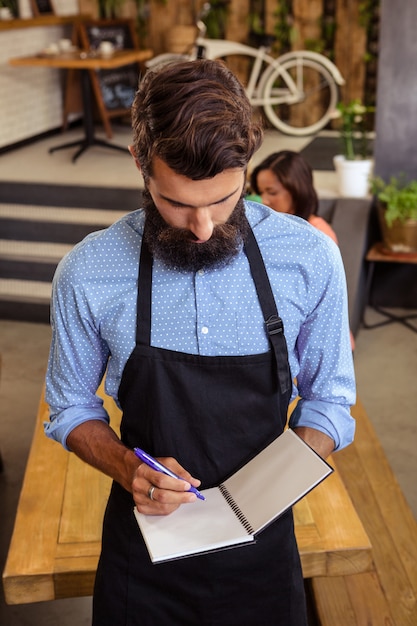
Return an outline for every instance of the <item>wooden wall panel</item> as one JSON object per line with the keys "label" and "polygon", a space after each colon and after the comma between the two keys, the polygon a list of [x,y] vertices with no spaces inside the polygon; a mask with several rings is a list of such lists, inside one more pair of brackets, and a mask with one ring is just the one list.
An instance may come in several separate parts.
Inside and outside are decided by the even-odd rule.
{"label": "wooden wall panel", "polygon": [[[226,34],[226,39],[243,43],[247,43],[249,30],[248,16],[250,3],[249,0],[232,0],[229,6]],[[243,83],[247,82],[247,78],[249,71],[248,60],[241,57],[230,57],[227,62],[230,68],[240,79]]]}
{"label": "wooden wall panel", "polygon": [[277,0],[265,0],[265,32],[268,34],[273,34],[275,27],[275,19],[276,21],[275,13],[277,9]]}
{"label": "wooden wall panel", "polygon": [[232,0],[229,6],[228,21],[227,23],[226,38],[230,40],[246,43],[247,41],[249,27],[248,20],[249,7],[250,3],[249,0]]}
{"label": "wooden wall panel", "polygon": [[336,19],[337,27],[335,39],[335,62],[344,77],[346,84],[342,89],[343,100],[348,101],[355,98],[363,99],[364,86],[365,82],[365,64],[364,60],[366,49],[366,34],[365,30],[359,23],[359,0],[337,0],[336,7]]}
{"label": "wooden wall panel", "polygon": [[[171,0],[164,5],[156,0],[151,0],[150,17],[148,27],[148,45],[154,50],[155,54],[168,51],[168,45],[167,41],[170,30],[175,24],[180,24],[177,18],[177,12],[179,0]],[[178,13],[178,16],[184,19],[183,5]]]}
{"label": "wooden wall panel", "polygon": [[[335,14],[337,25],[335,39],[334,61],[339,68],[346,81],[346,85],[342,89],[342,96],[345,101],[355,98],[363,99],[365,84],[365,71],[366,31],[359,23],[359,10],[360,0],[335,0]],[[205,0],[150,0],[150,14],[147,39],[144,44],[153,49],[156,54],[170,50],[170,37],[175,37],[175,26],[194,25],[196,13],[200,10]],[[305,49],[307,40],[318,41],[322,39],[321,22],[324,0],[292,0],[293,24],[293,49]],[[226,35],[227,39],[244,42],[248,40],[250,0],[230,0]],[[278,0],[265,0],[265,31],[273,34],[277,17]],[[136,6],[133,0],[126,0],[123,4],[123,16],[135,18]],[[79,0],[80,5],[94,12],[98,0]],[[241,75],[244,70],[234,60],[232,69]],[[183,34],[177,34],[177,40],[181,41]]]}
{"label": "wooden wall panel", "polygon": [[323,10],[322,0],[293,0],[293,14],[295,30],[295,35],[293,43],[293,49],[304,49],[306,40],[319,40],[321,37],[321,31],[320,20]]}
{"label": "wooden wall panel", "polygon": [[[204,1],[197,0],[193,2],[189,0],[170,0],[164,4],[155,0],[151,0],[151,11],[149,23],[149,37],[148,44],[156,53],[168,50],[168,41],[172,30],[175,26],[182,25],[193,25],[195,22],[195,12],[199,11]],[[248,22],[249,0],[231,0],[229,7],[226,38],[232,40],[246,42],[248,34]]]}

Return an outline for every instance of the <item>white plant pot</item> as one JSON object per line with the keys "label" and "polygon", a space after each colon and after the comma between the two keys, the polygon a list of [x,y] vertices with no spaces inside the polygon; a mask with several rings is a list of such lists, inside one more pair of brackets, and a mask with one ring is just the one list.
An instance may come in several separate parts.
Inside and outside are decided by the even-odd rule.
{"label": "white plant pot", "polygon": [[346,160],[343,155],[336,155],[333,160],[337,176],[338,184],[338,190],[341,197],[367,197],[369,188],[369,181],[372,173],[373,163],[373,159],[351,160]]}

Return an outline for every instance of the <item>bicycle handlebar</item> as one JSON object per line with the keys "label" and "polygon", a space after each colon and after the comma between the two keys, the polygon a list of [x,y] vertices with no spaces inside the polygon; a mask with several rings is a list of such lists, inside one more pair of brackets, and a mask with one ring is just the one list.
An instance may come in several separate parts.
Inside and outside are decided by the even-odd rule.
{"label": "bicycle handlebar", "polygon": [[200,19],[196,22],[196,24],[198,31],[198,37],[204,38],[206,34],[207,30],[207,28],[204,22]]}

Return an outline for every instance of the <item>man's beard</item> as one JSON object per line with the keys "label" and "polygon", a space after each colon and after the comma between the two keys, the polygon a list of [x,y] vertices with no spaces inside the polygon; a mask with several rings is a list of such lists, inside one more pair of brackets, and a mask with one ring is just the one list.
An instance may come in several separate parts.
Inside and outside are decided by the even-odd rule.
{"label": "man's beard", "polygon": [[196,238],[190,230],[172,227],[163,220],[148,191],[143,191],[143,205],[146,216],[146,223],[144,235],[145,240],[153,256],[162,261],[167,265],[178,270],[195,272],[201,269],[211,269],[223,267],[229,263],[238,253],[244,240],[248,227],[244,206],[243,197],[240,198],[226,223],[214,226],[212,235],[209,240],[203,243],[195,243]]}

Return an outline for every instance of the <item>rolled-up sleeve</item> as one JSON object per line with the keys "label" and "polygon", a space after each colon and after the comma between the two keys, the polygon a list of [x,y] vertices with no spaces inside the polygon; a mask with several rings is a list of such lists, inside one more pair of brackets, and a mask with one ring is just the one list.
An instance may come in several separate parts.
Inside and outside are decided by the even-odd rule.
{"label": "rolled-up sleeve", "polygon": [[292,429],[298,426],[309,427],[320,431],[332,438],[335,442],[335,450],[340,450],[353,442],[355,430],[355,422],[350,413],[350,407],[321,401],[311,401],[300,399],[291,415],[289,424]]}
{"label": "rolled-up sleeve", "polygon": [[77,265],[73,261],[74,251],[65,257],[58,267],[53,281],[51,315],[52,339],[46,378],[46,401],[50,408],[50,421],[44,424],[45,433],[50,438],[58,441],[67,448],[66,441],[68,434],[76,427],[85,421],[94,420],[109,421],[108,415],[103,406],[103,401],[96,393],[104,374],[109,356],[109,350],[101,337],[87,301],[80,276],[88,281],[88,272],[82,263],[82,252],[76,253]]}
{"label": "rolled-up sleeve", "polygon": [[296,389],[300,399],[290,419],[290,427],[300,426],[315,428],[334,439],[336,450],[342,449],[353,441],[355,429],[355,422],[350,413],[350,408],[356,401],[356,389],[348,319],[346,280],[342,261],[339,250],[335,244],[326,238],[325,245],[321,250],[316,266],[320,268],[320,276],[308,290],[309,310],[299,329],[290,359],[296,381]]}
{"label": "rolled-up sleeve", "polygon": [[87,421],[94,420],[98,420],[107,423],[110,421],[107,413],[103,407],[92,408],[90,407],[85,408],[78,406],[72,407],[58,411],[52,409],[50,415],[50,421],[44,423],[44,429],[45,433],[49,438],[59,442],[63,445],[65,449],[69,450],[66,443],[67,437],[72,430],[79,425]]}

